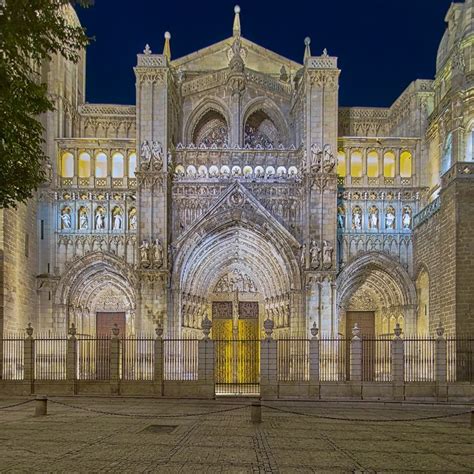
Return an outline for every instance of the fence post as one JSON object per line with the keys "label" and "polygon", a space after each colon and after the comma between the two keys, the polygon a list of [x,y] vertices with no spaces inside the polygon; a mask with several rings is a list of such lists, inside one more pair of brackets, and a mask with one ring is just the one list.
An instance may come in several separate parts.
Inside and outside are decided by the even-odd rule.
{"label": "fence post", "polygon": [[274,399],[278,398],[277,369],[277,343],[272,336],[274,326],[274,322],[268,318],[264,322],[264,327],[266,338],[260,341],[261,346],[260,355],[261,366],[260,385],[261,399]]}
{"label": "fence post", "polygon": [[78,363],[77,340],[76,335],[77,331],[73,322],[68,330],[69,337],[67,341],[66,356],[66,381],[71,382],[72,390],[73,394],[76,394],[77,389],[76,384],[77,379]]}
{"label": "fence post", "polygon": [[26,329],[26,336],[24,342],[24,370],[25,394],[33,394],[34,392],[35,361],[34,354],[34,341],[33,334],[34,330],[30,322]]}
{"label": "fence post", "polygon": [[404,342],[401,336],[402,331],[400,325],[397,323],[394,330],[394,337],[391,342],[391,347],[392,391],[392,396],[394,400],[404,400],[404,384],[405,362],[405,353]]}
{"label": "fence post", "polygon": [[362,398],[362,340],[360,336],[360,329],[356,322],[352,331],[353,336],[350,342],[350,377],[349,377],[351,389],[351,396],[354,398]]}
{"label": "fence post", "polygon": [[320,398],[320,380],[319,365],[320,343],[318,335],[319,334],[319,330],[316,325],[315,321],[311,329],[311,333],[312,337],[309,342],[309,394],[311,398]]}
{"label": "fence post", "polygon": [[444,336],[445,329],[440,322],[436,330],[437,335],[435,349],[435,376],[437,395],[437,401],[447,401],[448,397],[447,376],[447,342]]}
{"label": "fence post", "polygon": [[206,398],[215,398],[214,366],[214,342],[208,337],[212,328],[212,323],[206,315],[202,323],[203,338],[198,341],[198,377],[200,396],[204,396]]}
{"label": "fence post", "polygon": [[120,337],[119,339],[120,330],[117,324],[115,323],[112,329],[112,335],[110,341],[110,387],[112,395],[119,395],[120,391]]}
{"label": "fence post", "polygon": [[160,323],[155,328],[156,337],[154,341],[154,358],[153,375],[153,379],[155,386],[155,395],[163,396],[163,392],[164,353],[163,333],[163,329]]}

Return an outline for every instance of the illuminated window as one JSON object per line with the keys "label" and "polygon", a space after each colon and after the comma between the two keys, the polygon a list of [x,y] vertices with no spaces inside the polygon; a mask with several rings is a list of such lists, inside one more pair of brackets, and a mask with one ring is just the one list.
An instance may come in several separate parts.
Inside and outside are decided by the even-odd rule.
{"label": "illuminated window", "polygon": [[91,173],[91,158],[89,154],[87,153],[81,153],[79,157],[78,169],[78,173],[80,178],[86,178],[90,177]]}
{"label": "illuminated window", "polygon": [[103,178],[107,177],[107,157],[104,153],[100,153],[96,155],[95,166],[95,177],[98,178]]}
{"label": "illuminated window", "polygon": [[445,141],[441,161],[441,174],[443,174],[448,171],[451,166],[452,162],[452,135],[453,134],[449,133]]}
{"label": "illuminated window", "polygon": [[351,155],[351,176],[354,177],[362,177],[362,153],[359,151],[353,151]]}
{"label": "illuminated window", "polygon": [[337,175],[341,177],[345,177],[346,175],[346,155],[344,151],[340,150],[339,150],[338,154],[337,165]]}
{"label": "illuminated window", "polygon": [[73,177],[74,175],[74,157],[71,153],[67,152],[62,155],[61,160],[61,176],[66,178],[69,177]]}
{"label": "illuminated window", "polygon": [[369,178],[375,178],[379,176],[379,170],[378,155],[376,151],[370,151],[367,156],[367,174]]}
{"label": "illuminated window", "polygon": [[410,178],[412,175],[412,155],[409,151],[405,151],[401,153],[400,158],[400,176],[403,178]]}
{"label": "illuminated window", "polygon": [[467,161],[474,161],[474,127],[469,133],[467,139],[466,160]]}
{"label": "illuminated window", "polygon": [[128,172],[128,177],[131,178],[135,178],[136,167],[137,163],[137,158],[135,153],[133,153],[129,155]]}
{"label": "illuminated window", "polygon": [[386,152],[384,155],[384,177],[387,178],[394,178],[395,176],[395,156],[393,152]]}
{"label": "illuminated window", "polygon": [[124,174],[124,156],[120,153],[114,153],[113,157],[112,158],[112,177],[115,178],[123,178]]}

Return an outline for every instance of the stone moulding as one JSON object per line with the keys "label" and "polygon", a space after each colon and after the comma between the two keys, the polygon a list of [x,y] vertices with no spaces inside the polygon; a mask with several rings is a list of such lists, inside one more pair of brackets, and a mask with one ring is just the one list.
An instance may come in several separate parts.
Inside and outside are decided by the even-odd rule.
{"label": "stone moulding", "polygon": [[413,227],[415,228],[425,222],[432,217],[435,213],[439,211],[441,205],[441,201],[440,197],[438,197],[423,209],[416,215],[414,216],[413,221]]}

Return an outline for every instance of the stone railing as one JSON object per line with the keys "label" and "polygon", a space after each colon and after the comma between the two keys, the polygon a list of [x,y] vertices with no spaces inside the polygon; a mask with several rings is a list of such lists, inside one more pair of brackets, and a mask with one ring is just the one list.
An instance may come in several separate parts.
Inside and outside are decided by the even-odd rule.
{"label": "stone railing", "polygon": [[474,162],[457,162],[443,175],[441,180],[443,189],[451,182],[455,179],[474,179]]}
{"label": "stone railing", "polygon": [[414,216],[413,222],[414,228],[417,227],[432,217],[435,213],[439,211],[441,205],[441,201],[440,197],[438,197],[418,213],[418,214]]}

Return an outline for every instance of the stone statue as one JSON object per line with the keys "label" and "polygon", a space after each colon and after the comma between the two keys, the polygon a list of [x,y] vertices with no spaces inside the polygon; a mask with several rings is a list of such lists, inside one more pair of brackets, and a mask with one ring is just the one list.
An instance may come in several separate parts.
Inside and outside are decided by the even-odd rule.
{"label": "stone statue", "polygon": [[121,230],[122,228],[122,224],[123,220],[121,211],[119,210],[118,210],[114,213],[113,218],[113,230]]}
{"label": "stone statue", "polygon": [[323,240],[323,265],[325,269],[327,269],[331,268],[332,264],[333,247],[330,244],[327,240]]}
{"label": "stone statue", "polygon": [[310,251],[310,256],[311,268],[316,269],[320,267],[321,263],[321,250],[317,242],[313,239],[311,242]]}
{"label": "stone statue", "polygon": [[71,229],[71,218],[69,209],[65,208],[67,209],[63,209],[63,210],[60,217],[61,217],[61,222],[62,220],[61,227],[63,229]]}
{"label": "stone statue", "polygon": [[372,209],[371,207],[370,214],[369,225],[371,229],[378,229],[378,211],[374,206]]}
{"label": "stone statue", "polygon": [[163,247],[159,239],[155,239],[155,240],[153,244],[153,265],[160,269],[163,264]]}
{"label": "stone statue", "polygon": [[153,165],[157,170],[161,170],[163,166],[163,149],[161,143],[158,141],[153,141],[152,144],[151,152],[153,160]]}
{"label": "stone statue", "polygon": [[150,144],[148,140],[144,140],[142,144],[141,149],[140,156],[141,154],[142,162],[143,166],[147,169],[149,167],[152,155],[152,150]]}
{"label": "stone statue", "polygon": [[406,229],[410,229],[411,227],[411,213],[408,207],[404,209],[403,220],[403,228]]}
{"label": "stone statue", "polygon": [[353,212],[353,229],[358,230],[360,230],[362,226],[361,212],[360,209],[356,208]]}
{"label": "stone statue", "polygon": [[314,142],[311,146],[311,169],[317,172],[321,169],[321,159],[322,151],[319,145],[315,143]]}
{"label": "stone statue", "polygon": [[326,173],[328,173],[332,171],[335,165],[335,159],[333,154],[332,153],[331,148],[329,144],[325,144],[323,150],[323,168]]}
{"label": "stone statue", "polygon": [[344,206],[339,206],[338,209],[338,216],[337,214],[338,222],[338,226],[340,229],[344,229],[345,227],[345,211]]}
{"label": "stone statue", "polygon": [[300,262],[302,269],[306,269],[307,265],[306,250],[306,244],[303,244],[301,248]]}
{"label": "stone statue", "polygon": [[105,226],[104,213],[103,209],[99,207],[100,208],[97,208],[95,216],[95,226],[96,230],[101,230],[105,229]]}
{"label": "stone statue", "polygon": [[80,210],[79,223],[79,229],[83,230],[87,230],[88,228],[88,219],[87,210],[83,208]]}
{"label": "stone statue", "polygon": [[150,248],[148,240],[143,240],[141,246],[139,247],[140,253],[140,260],[141,266],[145,267],[145,268],[149,267],[150,263]]}
{"label": "stone statue", "polygon": [[385,222],[387,230],[388,229],[394,229],[395,227],[395,216],[391,208],[389,208],[386,213]]}
{"label": "stone statue", "polygon": [[137,219],[136,210],[134,209],[130,212],[129,217],[129,226],[130,230],[136,230],[137,228]]}

